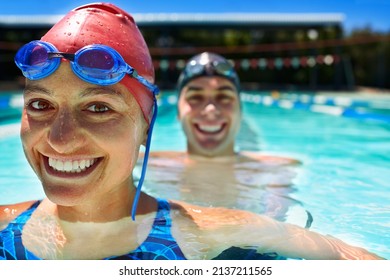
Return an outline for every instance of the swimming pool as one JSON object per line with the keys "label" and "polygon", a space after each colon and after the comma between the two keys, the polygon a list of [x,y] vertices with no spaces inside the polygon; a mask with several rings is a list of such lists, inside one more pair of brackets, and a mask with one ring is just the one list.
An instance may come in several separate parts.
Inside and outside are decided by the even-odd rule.
{"label": "swimming pool", "polygon": [[[292,178],[293,191],[287,195],[300,206],[310,212],[314,219],[310,229],[326,234],[330,234],[352,244],[359,245],[388,259],[390,255],[389,241],[390,237],[390,119],[390,98],[376,95],[351,95],[318,94],[314,97],[310,94],[270,92],[266,93],[246,93],[242,94],[244,118],[237,144],[240,150],[261,151],[265,153],[290,157],[300,160],[303,164]],[[0,161],[0,204],[42,198],[43,192],[38,181],[25,160],[19,138],[19,126],[14,107],[8,114],[3,107],[0,130],[0,147],[2,154]],[[152,150],[185,150],[185,139],[180,127],[176,120],[175,95],[165,92],[159,101],[160,105],[159,115],[152,142]],[[164,184],[156,185],[148,170],[144,187],[146,191],[164,197],[178,198],[180,194],[176,189],[167,189]],[[20,96],[15,96],[12,102],[16,108],[20,105]],[[283,180],[287,175],[283,170],[275,179]],[[254,201],[247,201],[248,205]]]}

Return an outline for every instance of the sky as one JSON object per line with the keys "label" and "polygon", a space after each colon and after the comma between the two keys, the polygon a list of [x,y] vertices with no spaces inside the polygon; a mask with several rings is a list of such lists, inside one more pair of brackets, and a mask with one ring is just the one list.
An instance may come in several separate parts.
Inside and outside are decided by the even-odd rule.
{"label": "sky", "polygon": [[[108,0],[106,1],[113,3],[126,10],[131,14],[134,13],[225,13],[238,12],[243,13],[247,12],[270,13],[340,13],[345,15],[344,27],[347,32],[353,29],[369,27],[375,31],[386,32],[390,32],[390,0],[384,0],[288,0],[214,0],[208,1],[192,0]],[[93,2],[93,0],[88,1],[84,0],[67,0],[63,1],[53,0],[41,0],[37,1],[27,0],[12,0],[8,1],[1,1],[0,8],[0,15],[26,15],[37,14],[41,15],[64,14],[70,10],[80,5]]]}

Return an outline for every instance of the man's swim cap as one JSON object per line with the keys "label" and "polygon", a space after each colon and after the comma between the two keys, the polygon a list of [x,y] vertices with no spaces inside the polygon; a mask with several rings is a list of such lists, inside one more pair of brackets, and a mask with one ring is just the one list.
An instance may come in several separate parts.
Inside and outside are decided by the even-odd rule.
{"label": "man's swim cap", "polygon": [[226,59],[218,54],[207,52],[203,52],[203,53],[196,55],[189,59],[184,69],[181,73],[178,80],[177,87],[179,94],[184,86],[192,80],[199,77],[206,76],[218,76],[223,77],[231,81],[235,86],[238,93],[240,90],[240,81],[238,76],[235,70],[233,65]]}
{"label": "man's swim cap", "polygon": [[[134,68],[139,74],[152,83],[154,82],[154,70],[150,54],[147,45],[132,16],[126,12],[112,4],[108,3],[92,3],[75,8],[66,15],[57,23],[43,36],[41,40],[52,43],[60,52],[74,53],[81,48],[87,45],[96,44],[101,44],[109,46],[118,51],[127,63]],[[132,93],[139,105],[143,113],[145,120],[150,123],[153,110],[153,95],[149,90],[135,79],[127,75],[119,82]]]}

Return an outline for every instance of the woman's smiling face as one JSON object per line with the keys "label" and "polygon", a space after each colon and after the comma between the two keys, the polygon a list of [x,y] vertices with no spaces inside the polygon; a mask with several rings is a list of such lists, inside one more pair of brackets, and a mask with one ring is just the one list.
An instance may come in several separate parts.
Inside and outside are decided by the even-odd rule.
{"label": "woman's smiling face", "polygon": [[144,143],[146,139],[147,126],[137,102],[129,91],[120,84],[109,86],[97,86],[82,81],[73,74],[68,63],[64,62],[50,77],[34,81],[27,80],[24,96],[25,104],[23,112],[21,128],[21,136],[25,154],[30,164],[42,182],[45,192],[49,199],[58,204],[68,206],[76,205],[90,199],[106,198],[109,193],[119,188],[128,188],[132,183],[132,172],[137,160],[140,145]]}
{"label": "woman's smiling face", "polygon": [[188,151],[192,154],[207,156],[228,156],[234,154],[234,148],[235,138],[240,126],[241,116],[241,111],[239,97],[237,90],[232,82],[222,77],[214,76],[212,77],[200,77],[191,81],[182,89],[178,103],[179,118],[187,138]]}

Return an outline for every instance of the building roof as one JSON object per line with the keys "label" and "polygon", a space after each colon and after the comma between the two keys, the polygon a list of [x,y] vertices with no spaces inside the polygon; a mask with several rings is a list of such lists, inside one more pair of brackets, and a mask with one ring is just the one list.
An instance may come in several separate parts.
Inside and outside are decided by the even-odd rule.
{"label": "building roof", "polygon": [[172,13],[170,14],[162,13],[160,14],[136,14],[134,15],[136,22],[140,25],[157,24],[180,25],[184,24],[201,25],[247,25],[314,25],[330,25],[328,24],[337,25],[342,24],[344,18],[344,14],[298,14],[264,13],[197,13],[191,14],[187,13],[177,14]]}
{"label": "building roof", "polygon": [[[224,25],[251,26],[265,25],[282,25],[286,26],[291,25],[297,26],[298,25],[304,26],[317,25],[342,25],[345,17],[344,14],[336,13],[134,13],[133,16],[139,26],[169,26],[192,25]],[[42,27],[54,25],[64,15],[0,15],[0,26],[25,27],[25,26],[34,27]]]}

